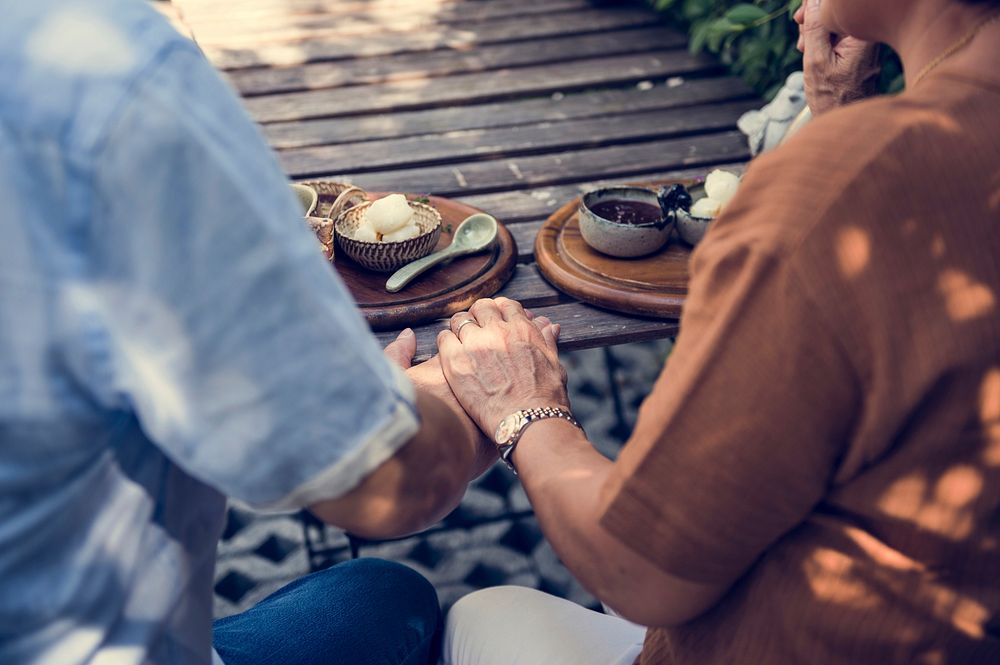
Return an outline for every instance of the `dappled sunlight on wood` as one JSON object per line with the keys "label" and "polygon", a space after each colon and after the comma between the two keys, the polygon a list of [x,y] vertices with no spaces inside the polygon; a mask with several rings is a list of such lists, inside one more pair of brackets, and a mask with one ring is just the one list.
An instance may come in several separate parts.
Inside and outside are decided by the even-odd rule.
{"label": "dappled sunlight on wood", "polygon": [[[424,53],[443,50],[464,51],[483,45],[504,43],[513,40],[599,33],[606,30],[650,27],[656,25],[656,16],[638,7],[621,7],[613,10],[584,8],[567,11],[565,4],[510,7],[500,3],[483,3],[472,11],[454,3],[439,6],[433,4],[418,10],[372,12],[361,8],[348,17],[336,16],[320,26],[314,19],[299,27],[291,26],[262,33],[260,28],[244,32],[246,19],[234,26],[209,23],[208,35],[202,40],[203,19],[188,19],[205,52],[216,66],[226,69],[298,65],[315,62],[407,53]],[[181,7],[198,0],[181,0]]]}
{"label": "dappled sunlight on wood", "polygon": [[956,269],[948,269],[941,272],[938,282],[938,290],[944,298],[947,312],[953,321],[962,322],[984,316],[994,311],[995,307],[995,297],[989,286],[983,283],[975,281],[971,276],[964,272]]}
{"label": "dappled sunlight on wood", "polygon": [[[199,22],[195,16],[199,42],[205,44],[248,44],[298,40],[326,36],[351,35],[384,32],[401,32],[425,27],[432,22],[444,6],[455,4],[446,0],[429,0],[425,2],[400,4],[391,0],[379,2],[370,2],[352,12],[341,8],[335,16],[329,13],[329,6],[306,13],[262,12],[242,13],[225,20],[209,17]],[[234,31],[234,24],[240,27]]]}

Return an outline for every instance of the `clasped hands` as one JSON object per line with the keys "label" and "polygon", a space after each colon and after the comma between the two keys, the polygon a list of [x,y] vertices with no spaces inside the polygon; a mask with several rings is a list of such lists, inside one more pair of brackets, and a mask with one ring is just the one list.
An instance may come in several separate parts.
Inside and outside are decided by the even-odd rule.
{"label": "clasped hands", "polygon": [[479,300],[465,312],[459,312],[451,318],[449,327],[437,336],[439,354],[418,366],[410,366],[416,347],[416,338],[412,331],[407,330],[385,348],[386,356],[405,370],[416,386],[428,391],[452,407],[466,425],[470,436],[478,436],[482,449],[477,464],[477,476],[497,459],[492,433],[503,418],[519,409],[547,406],[569,407],[566,385],[566,373],[558,358],[557,345],[561,327],[543,316],[535,317],[516,301],[502,298]]}

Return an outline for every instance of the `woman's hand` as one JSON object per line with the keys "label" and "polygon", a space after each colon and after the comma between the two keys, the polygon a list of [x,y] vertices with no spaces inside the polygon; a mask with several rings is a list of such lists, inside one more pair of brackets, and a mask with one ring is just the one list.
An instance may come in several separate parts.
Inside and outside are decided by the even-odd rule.
{"label": "woman's hand", "polygon": [[412,366],[412,359],[416,350],[416,337],[412,330],[407,328],[392,342],[384,348],[384,353],[389,360],[404,370],[417,389],[433,395],[446,404],[455,414],[461,423],[468,440],[474,447],[474,459],[470,477],[474,478],[479,476],[497,460],[497,451],[491,437],[485,438],[476,425],[469,417],[451,390],[442,372],[440,356],[436,356],[416,366]]}
{"label": "woman's hand", "polygon": [[502,419],[519,409],[547,406],[569,408],[566,386],[566,374],[558,359],[557,346],[559,326],[542,317],[531,320],[518,302],[504,298],[478,300],[467,312],[460,312],[452,317],[449,330],[441,331],[437,341],[444,374],[455,396],[483,432],[490,437]]}
{"label": "woman's hand", "polygon": [[840,37],[829,32],[820,21],[820,0],[806,0],[793,17],[800,27],[800,35],[797,48],[804,54],[803,62],[805,93],[807,104],[815,117],[833,109],[876,94],[879,71],[879,46],[848,36]]}

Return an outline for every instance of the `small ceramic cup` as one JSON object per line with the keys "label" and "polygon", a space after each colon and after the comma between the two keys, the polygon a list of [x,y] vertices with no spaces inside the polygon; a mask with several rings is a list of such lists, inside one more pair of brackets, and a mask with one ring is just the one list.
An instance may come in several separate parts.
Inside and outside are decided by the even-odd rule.
{"label": "small ceramic cup", "polygon": [[596,189],[587,193],[582,197],[578,215],[580,229],[584,240],[589,246],[600,252],[614,257],[629,258],[644,256],[657,251],[663,247],[669,239],[675,222],[671,216],[662,217],[656,222],[641,224],[620,223],[601,217],[593,212],[593,207],[605,201],[633,201],[652,205],[660,210],[657,193],[647,188],[623,186]]}
{"label": "small ceramic cup", "polygon": [[315,210],[318,203],[318,194],[314,188],[300,184],[294,183],[290,185],[302,208],[304,216],[309,217]]}

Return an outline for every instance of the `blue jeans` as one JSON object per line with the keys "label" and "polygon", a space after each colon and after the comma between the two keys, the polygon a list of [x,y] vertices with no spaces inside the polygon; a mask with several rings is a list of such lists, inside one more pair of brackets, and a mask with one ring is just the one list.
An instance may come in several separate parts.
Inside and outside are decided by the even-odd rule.
{"label": "blue jeans", "polygon": [[213,625],[213,644],[226,665],[426,665],[436,663],[441,623],[440,609],[434,587],[418,573],[400,564],[376,559],[358,559],[297,579],[246,611],[217,621]]}

